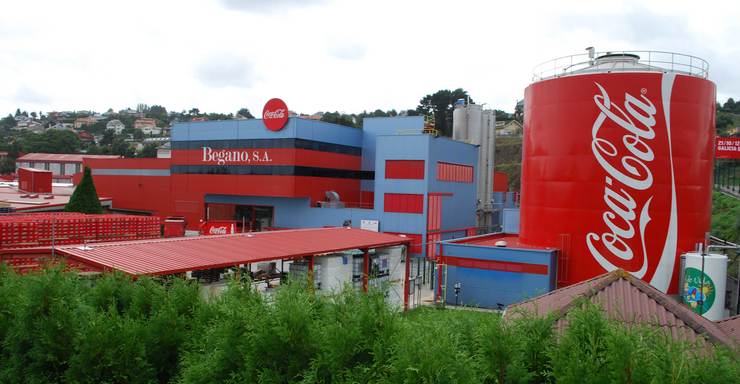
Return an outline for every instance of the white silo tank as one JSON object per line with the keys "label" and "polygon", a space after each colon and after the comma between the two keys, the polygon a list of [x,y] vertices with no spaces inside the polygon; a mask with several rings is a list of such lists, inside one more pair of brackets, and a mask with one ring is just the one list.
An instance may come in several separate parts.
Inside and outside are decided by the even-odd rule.
{"label": "white silo tank", "polygon": [[466,108],[464,104],[456,103],[455,107],[453,111],[453,139],[459,141],[468,142],[468,128],[467,113]]}
{"label": "white silo tank", "polygon": [[467,142],[476,145],[480,145],[482,138],[482,106],[474,104],[470,104],[466,107],[467,111],[467,136],[468,138]]}
{"label": "white silo tank", "polygon": [[697,252],[683,254],[684,264],[682,275],[683,287],[681,287],[682,300],[695,312],[700,314],[709,320],[714,321],[721,320],[724,316],[725,295],[728,257],[720,254],[704,254]]}

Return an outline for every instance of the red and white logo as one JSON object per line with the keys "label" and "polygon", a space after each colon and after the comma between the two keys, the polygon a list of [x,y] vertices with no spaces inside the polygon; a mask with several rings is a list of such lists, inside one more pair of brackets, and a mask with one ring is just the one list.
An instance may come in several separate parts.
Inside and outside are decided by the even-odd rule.
{"label": "red and white logo", "polygon": [[[623,107],[614,103],[607,90],[599,82],[594,83],[599,91],[594,97],[594,101],[600,112],[592,126],[591,149],[594,157],[605,173],[603,196],[604,209],[602,217],[604,227],[586,235],[586,244],[592,256],[605,270],[610,271],[631,264],[635,269],[628,271],[636,277],[647,280],[656,288],[665,292],[669,287],[674,268],[678,236],[678,217],[670,116],[671,97],[675,74],[663,74],[660,88],[648,92],[648,88],[641,88],[639,97],[625,91]],[[656,172],[665,172],[670,194],[660,196],[653,186]],[[657,198],[666,209],[660,215],[663,219],[652,224],[651,205]],[[654,164],[656,157],[655,146],[668,145],[659,151],[667,156],[668,169],[661,169]],[[662,99],[655,103],[648,97],[648,93]],[[650,251],[661,250],[659,257],[649,255]],[[656,123],[656,114],[659,120],[664,119],[665,126]],[[655,105],[663,106],[660,112]],[[661,227],[651,229],[651,225]],[[650,261],[658,263],[650,266]]]}
{"label": "red and white logo", "polygon": [[267,129],[277,132],[283,129],[288,120],[288,109],[286,103],[282,100],[278,98],[273,98],[266,103],[263,109],[263,121]]}
{"label": "red and white logo", "polygon": [[233,221],[225,220],[212,220],[201,223],[200,233],[204,235],[221,235],[232,234],[236,233],[235,223]]}

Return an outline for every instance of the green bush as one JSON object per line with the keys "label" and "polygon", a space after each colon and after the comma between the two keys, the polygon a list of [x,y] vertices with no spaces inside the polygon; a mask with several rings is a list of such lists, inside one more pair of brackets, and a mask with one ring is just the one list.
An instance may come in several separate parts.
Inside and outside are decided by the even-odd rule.
{"label": "green bush", "polygon": [[176,279],[165,283],[149,278],[132,279],[122,274],[106,274],[95,279],[84,279],[58,269],[20,276],[0,264],[0,383],[483,383],[740,383],[740,366],[737,353],[720,348],[709,349],[674,341],[660,330],[625,326],[606,319],[599,308],[588,302],[568,313],[568,331],[556,335],[552,319],[524,315],[505,322],[495,313],[422,308],[403,314],[388,307],[382,292],[360,293],[351,288],[332,295],[317,296],[301,282],[289,283],[267,298],[251,289],[251,285],[233,282],[221,296],[204,301],[196,285]]}
{"label": "green bush", "polygon": [[713,235],[724,240],[736,243],[740,242],[740,200],[715,191],[713,193],[712,216],[711,230]]}

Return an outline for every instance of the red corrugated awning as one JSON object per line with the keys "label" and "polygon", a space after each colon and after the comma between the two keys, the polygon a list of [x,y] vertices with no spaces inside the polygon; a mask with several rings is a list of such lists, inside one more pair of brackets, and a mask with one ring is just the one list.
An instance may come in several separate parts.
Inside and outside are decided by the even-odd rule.
{"label": "red corrugated awning", "polygon": [[133,275],[161,275],[179,273],[188,271],[221,268],[242,264],[285,259],[290,259],[354,249],[376,248],[406,244],[412,240],[402,236],[348,228],[317,228],[216,236],[207,236],[90,244],[86,246],[65,246],[57,248],[57,252],[71,259],[105,269],[114,269]]}

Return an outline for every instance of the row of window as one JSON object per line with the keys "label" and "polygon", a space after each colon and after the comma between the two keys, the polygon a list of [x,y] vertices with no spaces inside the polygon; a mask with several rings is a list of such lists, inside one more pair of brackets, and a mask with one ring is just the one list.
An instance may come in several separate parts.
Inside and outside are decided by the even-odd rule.
{"label": "row of window", "polygon": [[51,171],[55,175],[72,175],[81,172],[81,163],[66,163],[44,162],[18,162],[19,167],[33,168],[35,169]]}
{"label": "row of window", "polygon": [[245,165],[173,165],[171,168],[171,174],[203,174],[226,175],[255,175],[278,176],[304,176],[334,178],[371,180],[374,179],[374,172],[368,171],[351,170],[327,168],[301,166],[283,165],[259,165],[255,166]]}
{"label": "row of window", "polygon": [[[424,179],[425,169],[424,160],[386,160],[385,167],[385,179]],[[474,166],[444,162],[437,162],[437,180],[453,182],[470,183],[474,182]]]}

